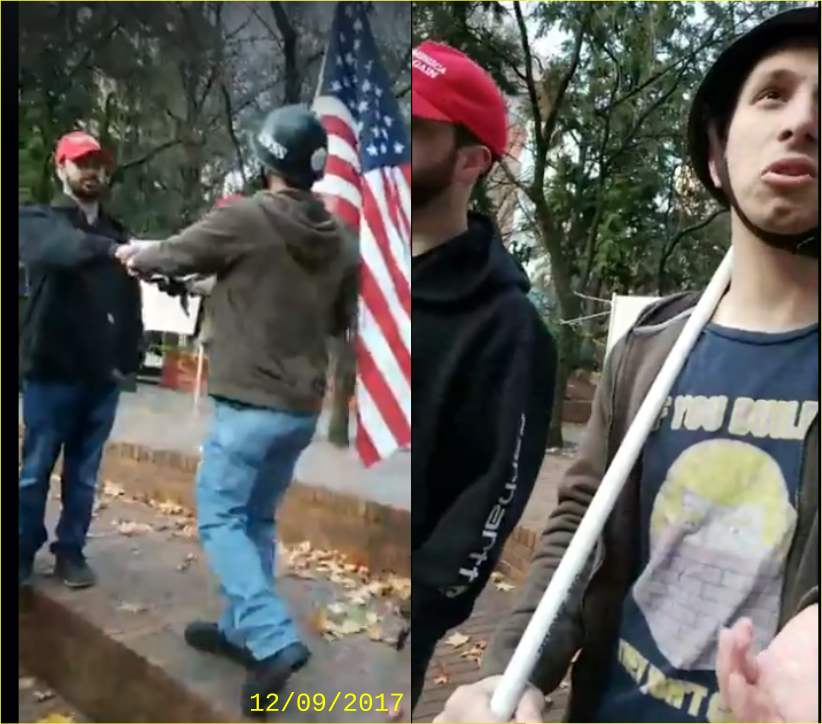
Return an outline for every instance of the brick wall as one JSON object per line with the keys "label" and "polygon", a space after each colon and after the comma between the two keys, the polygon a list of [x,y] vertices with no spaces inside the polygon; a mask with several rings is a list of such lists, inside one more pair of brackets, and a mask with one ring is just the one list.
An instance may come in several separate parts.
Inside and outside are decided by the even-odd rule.
{"label": "brick wall", "polygon": [[[325,489],[299,480],[289,491],[278,513],[278,533],[286,545],[309,541],[316,547],[337,550],[376,573],[391,572],[401,576],[411,576],[411,512]],[[116,483],[130,496],[138,500],[171,502],[190,510],[195,510],[194,480],[199,460],[197,456],[171,451],[155,450],[139,444],[112,442],[106,446],[100,479]],[[537,534],[518,526],[507,543],[500,564],[500,571],[517,583],[523,580],[536,544]],[[17,430],[22,438],[22,426]]]}

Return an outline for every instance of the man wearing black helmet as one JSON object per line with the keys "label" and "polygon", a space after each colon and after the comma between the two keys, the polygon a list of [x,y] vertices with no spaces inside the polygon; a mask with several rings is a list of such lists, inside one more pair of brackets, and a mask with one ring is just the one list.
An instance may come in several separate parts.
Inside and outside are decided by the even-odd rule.
{"label": "man wearing black helmet", "polygon": [[297,459],[313,438],[326,389],[328,339],[345,333],[355,313],[357,254],[350,238],[310,189],[323,175],[327,148],[327,135],[316,115],[301,107],[292,106],[273,111],[250,140],[265,188],[257,194],[221,205],[175,238],[151,246],[127,248],[119,253],[134,274],[215,275],[216,281],[209,300],[212,328],[209,387],[215,409],[197,478],[197,508],[199,535],[211,568],[221,585],[226,607],[220,622],[194,622],[187,627],[186,639],[193,648],[240,661],[250,669],[242,695],[243,710],[251,717],[255,708],[283,686],[290,675],[308,662],[309,654],[283,602],[274,591],[275,510],[291,482]]}
{"label": "man wearing black helmet", "polygon": [[[565,722],[818,722],[819,530],[819,226],[819,7],[779,14],[743,37],[721,56],[697,92],[688,131],[695,174],[719,202],[732,210],[733,282],[689,358],[607,524],[584,583],[571,593],[513,719],[517,722],[543,722],[546,695],[557,689],[571,667],[571,696]],[[479,683],[456,691],[438,722],[494,721],[489,708],[491,696],[634,415],[682,329],[699,295],[686,294],[667,299],[649,309],[608,359],[584,443],[568,473],[518,601],[488,646]]]}

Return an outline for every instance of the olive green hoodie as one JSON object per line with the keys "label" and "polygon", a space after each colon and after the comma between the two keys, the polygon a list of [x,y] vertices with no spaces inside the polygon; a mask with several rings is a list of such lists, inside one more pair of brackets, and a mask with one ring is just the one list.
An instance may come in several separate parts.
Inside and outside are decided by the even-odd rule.
{"label": "olive green hoodie", "polygon": [[178,276],[193,274],[214,275],[215,282],[207,303],[211,322],[209,390],[213,396],[253,406],[304,412],[319,412],[326,389],[329,338],[342,335],[353,321],[357,303],[358,252],[352,236],[325,208],[321,200],[310,192],[291,190],[275,193],[263,192],[216,209],[177,236],[141,251],[133,262],[138,271]]}

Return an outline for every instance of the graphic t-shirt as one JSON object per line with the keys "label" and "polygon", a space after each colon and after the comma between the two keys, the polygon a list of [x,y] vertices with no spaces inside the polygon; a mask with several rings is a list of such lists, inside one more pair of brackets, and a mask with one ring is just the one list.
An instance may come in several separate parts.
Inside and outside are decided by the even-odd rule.
{"label": "graphic t-shirt", "polygon": [[768,335],[739,332],[710,325],[702,335],[684,369],[644,450],[641,492],[643,564],[624,607],[620,634],[598,722],[732,722],[719,697],[715,668],[719,630],[743,617],[752,618],[759,648],[767,646],[777,631],[784,568],[797,523],[796,501],[801,474],[803,441],[818,412],[819,380],[819,326],[788,334]]}

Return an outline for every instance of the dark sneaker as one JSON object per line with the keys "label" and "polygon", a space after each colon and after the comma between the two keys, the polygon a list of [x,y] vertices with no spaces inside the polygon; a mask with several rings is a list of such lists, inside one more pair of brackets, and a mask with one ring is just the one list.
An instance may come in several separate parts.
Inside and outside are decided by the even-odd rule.
{"label": "dark sneaker", "polygon": [[83,589],[93,587],[97,582],[97,576],[82,556],[73,556],[57,555],[54,571],[54,575],[64,583],[68,588],[77,589]]}
{"label": "dark sneaker", "polygon": [[301,643],[293,643],[273,656],[255,663],[250,669],[243,687],[241,705],[244,715],[248,718],[266,719],[266,702],[272,702],[271,694],[280,694],[290,677],[305,666],[310,658],[310,651]]}
{"label": "dark sneaker", "polygon": [[246,668],[251,667],[254,663],[253,657],[249,651],[232,643],[220,629],[217,623],[211,622],[198,622],[191,622],[185,629],[184,636],[186,643],[197,651],[223,657]]}
{"label": "dark sneaker", "polygon": [[28,588],[33,584],[34,572],[34,562],[33,558],[28,558],[20,555],[18,567],[19,575],[19,589],[22,590]]}

